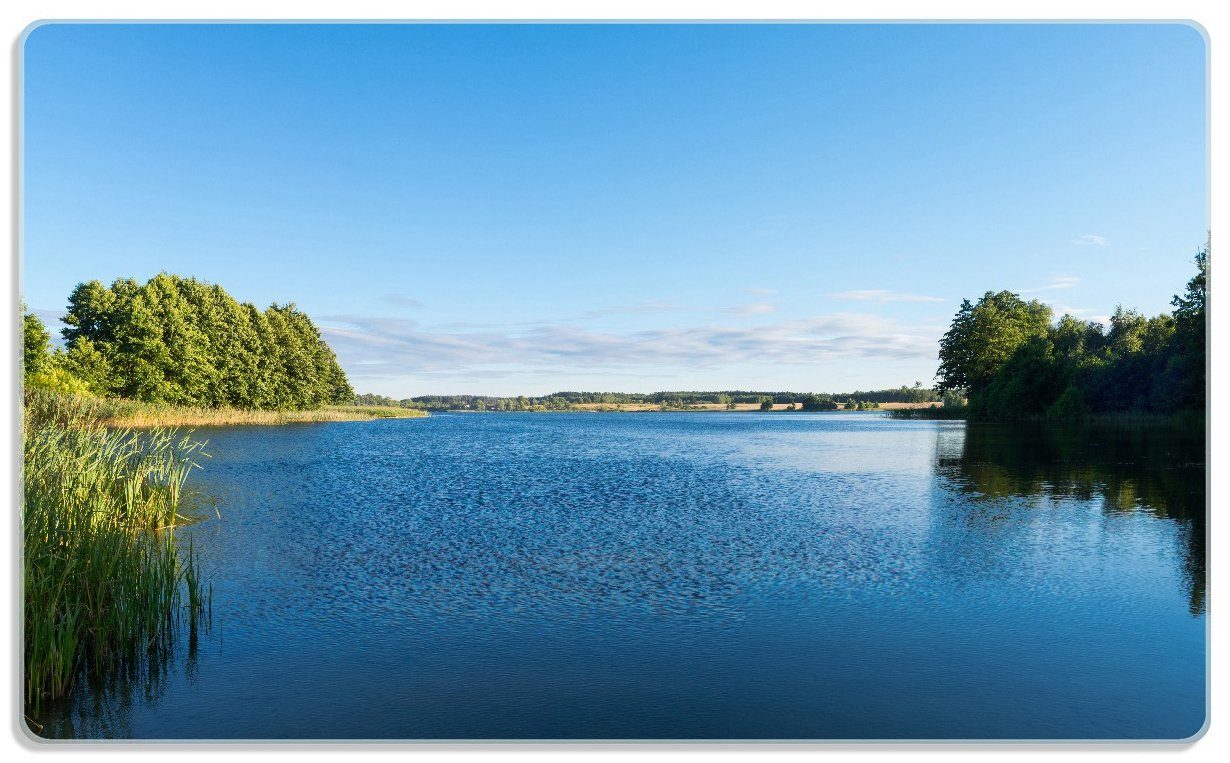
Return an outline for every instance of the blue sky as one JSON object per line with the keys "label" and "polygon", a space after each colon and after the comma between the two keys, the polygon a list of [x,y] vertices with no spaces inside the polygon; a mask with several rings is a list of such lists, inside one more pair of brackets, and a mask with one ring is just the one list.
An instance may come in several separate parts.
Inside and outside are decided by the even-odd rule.
{"label": "blue sky", "polygon": [[34,28],[24,44],[24,296],[30,307],[54,317],[77,281],[174,273],[204,278],[257,305],[294,301],[319,323],[358,390],[401,396],[431,393],[541,394],[557,390],[762,389],[842,391],[932,380],[938,341],[962,298],[1007,288],[1094,320],[1121,304],[1157,314],[1183,286],[1208,229],[1204,38],[1185,25],[49,25]]}

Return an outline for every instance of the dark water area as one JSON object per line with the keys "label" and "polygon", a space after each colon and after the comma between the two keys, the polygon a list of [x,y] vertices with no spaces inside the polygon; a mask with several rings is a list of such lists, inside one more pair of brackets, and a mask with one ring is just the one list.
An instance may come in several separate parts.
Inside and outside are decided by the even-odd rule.
{"label": "dark water area", "polygon": [[442,414],[426,419],[202,430],[212,456],[191,482],[220,512],[179,533],[201,555],[213,585],[212,628],[193,640],[181,639],[171,659],[101,685],[86,683],[39,721],[52,737],[397,739],[528,738],[905,739],[1186,738],[1200,731],[1206,713],[1205,466],[1203,434],[1155,428],[1074,429],[892,420],[877,414],[650,413],[646,414]]}

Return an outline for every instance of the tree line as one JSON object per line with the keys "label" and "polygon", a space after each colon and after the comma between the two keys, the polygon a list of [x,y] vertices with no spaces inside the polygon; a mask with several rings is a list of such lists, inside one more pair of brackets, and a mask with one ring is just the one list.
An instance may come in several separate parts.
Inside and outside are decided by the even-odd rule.
{"label": "tree line", "polygon": [[795,410],[818,411],[842,408],[862,410],[878,407],[880,402],[920,402],[937,401],[941,398],[935,390],[924,388],[917,382],[913,387],[831,394],[788,392],[709,391],[668,391],[649,393],[579,392],[566,391],[539,396],[428,395],[400,399],[374,394],[358,394],[354,401],[360,405],[379,405],[432,410],[524,411],[545,410],[572,410],[582,404],[615,405],[654,405],[664,409],[682,409],[702,405],[722,405],[730,409],[741,404],[755,404],[762,410],[772,410],[774,405],[793,405]]}
{"label": "tree line", "polygon": [[1197,271],[1182,294],[1172,298],[1173,312],[1148,318],[1138,312],[1117,306],[1107,325],[1064,315],[1057,322],[1050,307],[1036,300],[1026,301],[1012,291],[986,292],[975,304],[965,299],[941,341],[936,386],[940,392],[955,392],[968,396],[968,415],[970,419],[999,420],[1042,418],[1071,421],[1092,414],[1129,412],[1164,413],[1205,410],[1206,301],[1209,248],[1207,244],[1195,257]]}
{"label": "tree line", "polygon": [[291,303],[261,309],[236,300],[220,286],[164,273],[142,284],[132,279],[116,279],[109,288],[96,280],[78,284],[70,295],[62,333],[67,345],[52,352],[49,332],[38,317],[28,312],[24,317],[24,359],[27,384],[147,402],[206,407],[294,410],[354,401],[354,393],[335,356],[310,318]]}

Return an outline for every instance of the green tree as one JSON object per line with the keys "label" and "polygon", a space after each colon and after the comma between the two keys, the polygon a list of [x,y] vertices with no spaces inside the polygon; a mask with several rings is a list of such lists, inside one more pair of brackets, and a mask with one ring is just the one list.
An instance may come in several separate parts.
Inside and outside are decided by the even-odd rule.
{"label": "green tree", "polygon": [[121,278],[107,288],[97,281],[79,284],[70,295],[64,333],[68,349],[63,358],[64,366],[100,393],[149,401],[208,406],[296,409],[353,401],[354,394],[333,352],[309,317],[291,305],[271,305],[265,312],[248,303],[238,303],[219,286],[163,273],[144,284]]}
{"label": "green tree", "polygon": [[813,393],[804,396],[801,402],[802,410],[809,411],[817,411],[836,410],[838,406],[830,397]]}
{"label": "green tree", "polygon": [[987,387],[971,395],[971,413],[976,418],[988,418],[998,420],[1010,420],[1042,415],[1069,383],[1062,364],[1056,361],[1051,341],[1045,337],[1033,337],[1021,345],[997,372]]}
{"label": "green tree", "polygon": [[107,360],[88,338],[80,338],[64,353],[58,359],[61,367],[68,373],[79,380],[94,394],[105,395],[115,384],[110,366]]}
{"label": "green tree", "polygon": [[24,373],[28,375],[40,372],[50,364],[50,354],[49,350],[50,334],[41,319],[33,313],[28,312],[23,315],[23,355]]}
{"label": "green tree", "polygon": [[1037,300],[1025,301],[1012,292],[1002,291],[997,293],[987,292],[975,305],[965,300],[940,343],[937,391],[967,390],[971,395],[985,388],[1018,347],[1032,338],[1045,337],[1052,318],[1052,309]]}
{"label": "green tree", "polygon": [[1207,319],[1206,315],[1207,273],[1210,248],[1208,243],[1196,256],[1197,273],[1188,283],[1184,294],[1175,296],[1172,301],[1175,330],[1173,341],[1173,355],[1167,374],[1171,381],[1176,405],[1189,409],[1201,409],[1205,408],[1206,370],[1206,351]]}

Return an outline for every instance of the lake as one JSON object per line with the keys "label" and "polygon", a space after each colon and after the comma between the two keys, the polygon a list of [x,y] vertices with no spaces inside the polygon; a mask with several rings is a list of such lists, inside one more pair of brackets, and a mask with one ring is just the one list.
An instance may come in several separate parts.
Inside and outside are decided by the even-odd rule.
{"label": "lake", "polygon": [[1186,738],[1200,731],[1206,712],[1205,475],[1203,434],[1139,428],[1056,428],[892,420],[880,414],[685,413],[563,414],[437,414],[427,419],[201,430],[211,456],[190,480],[209,515],[178,535],[192,543],[213,583],[212,627],[161,663],[79,689],[40,720],[52,737],[397,739],[652,738],[781,739]]}

